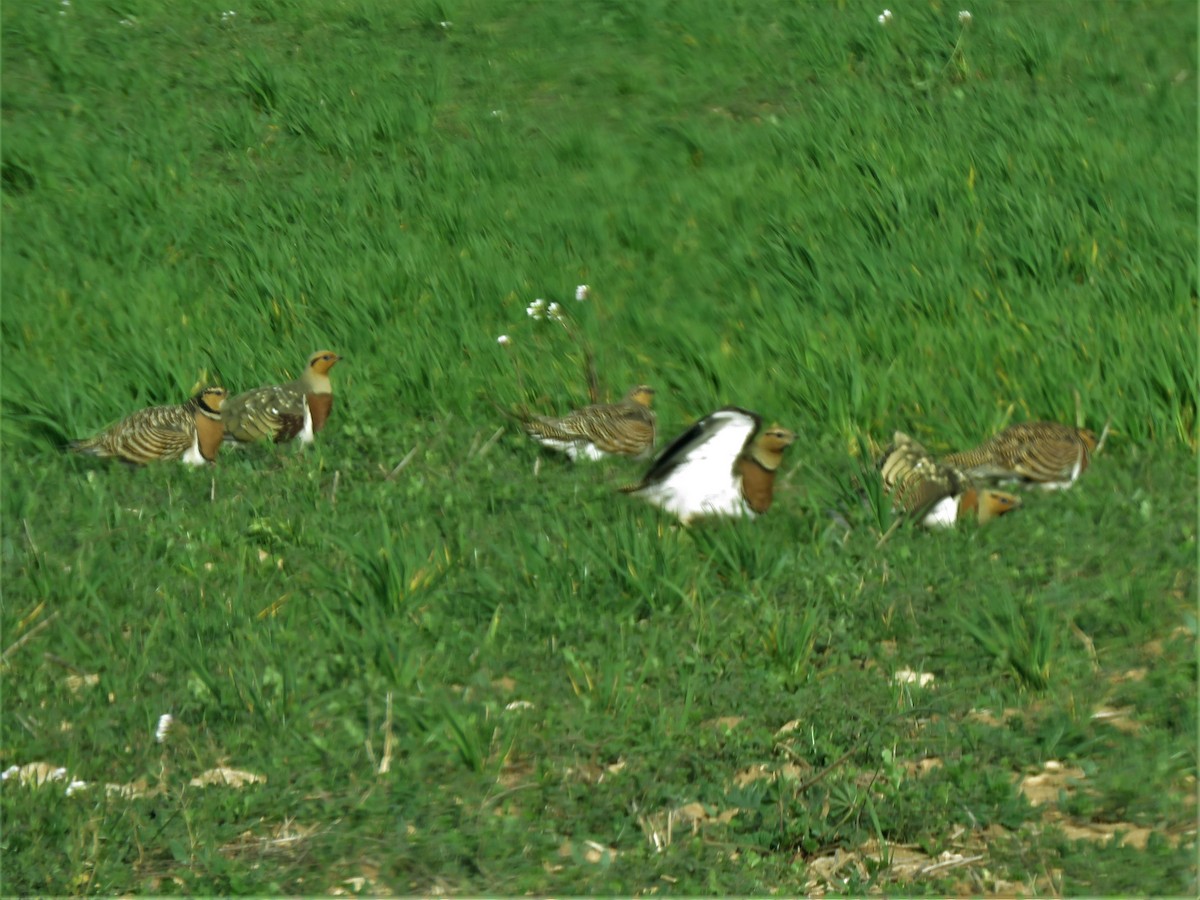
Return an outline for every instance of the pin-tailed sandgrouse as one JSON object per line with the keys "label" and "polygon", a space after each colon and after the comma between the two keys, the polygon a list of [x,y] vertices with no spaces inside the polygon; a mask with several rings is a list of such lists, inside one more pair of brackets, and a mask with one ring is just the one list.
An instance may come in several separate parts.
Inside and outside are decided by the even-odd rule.
{"label": "pin-tailed sandgrouse", "polygon": [[322,350],[311,354],[303,373],[296,379],[285,384],[264,386],[230,397],[224,405],[225,439],[242,443],[265,440],[283,443],[298,438],[302,444],[311,443],[315,434],[323,428],[332,408],[333,398],[329,370],[342,358],[332,351]]}
{"label": "pin-tailed sandgrouse", "polygon": [[736,407],[725,407],[701,419],[680,435],[658,455],[641,481],[621,490],[637,495],[675,515],[686,525],[698,517],[715,515],[752,517],[766,512],[772,504],[775,476],[785,450],[796,438],[792,432],[776,426],[763,429],[761,418],[755,413]]}
{"label": "pin-tailed sandgrouse", "polygon": [[979,487],[964,473],[952,465],[935,460],[922,445],[903,432],[896,431],[892,442],[884,451],[878,463],[885,493],[892,497],[893,508],[928,527],[951,526],[963,517],[974,516],[981,524],[1020,507],[1020,500],[1011,494]]}
{"label": "pin-tailed sandgrouse", "polygon": [[516,415],[526,433],[543,446],[566,453],[573,462],[579,459],[597,460],[609,455],[619,455],[642,459],[652,452],[656,434],[656,416],[651,407],[654,394],[654,389],[642,384],[630,390],[620,402],[587,406],[561,417],[538,416],[524,411]]}
{"label": "pin-tailed sandgrouse", "polygon": [[963,472],[976,483],[987,484],[1017,483],[1047,490],[1070,488],[1089,464],[1091,454],[1097,447],[1097,437],[1092,431],[1051,422],[1015,423],[974,449],[946,456],[943,461]]}
{"label": "pin-tailed sandgrouse", "polygon": [[69,446],[73,451],[103,457],[116,457],[133,464],[143,464],[163,460],[181,460],[186,463],[196,465],[215,461],[222,439],[223,431],[221,409],[228,393],[221,387],[208,387],[182,405],[152,407],[135,412],[91,438],[75,441]]}

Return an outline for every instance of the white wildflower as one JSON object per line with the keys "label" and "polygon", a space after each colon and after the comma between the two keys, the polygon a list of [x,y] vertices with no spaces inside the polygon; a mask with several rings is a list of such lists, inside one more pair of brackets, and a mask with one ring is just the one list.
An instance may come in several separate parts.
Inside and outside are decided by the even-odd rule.
{"label": "white wildflower", "polygon": [[506,334],[502,334],[497,338],[497,342],[502,346],[507,346],[511,341],[510,337]]}
{"label": "white wildflower", "polygon": [[0,781],[6,781],[13,776],[20,772],[20,766],[13,765],[0,774]]}
{"label": "white wildflower", "polygon": [[156,743],[164,743],[173,724],[173,717],[169,714],[164,714],[159,718],[155,734]]}
{"label": "white wildflower", "polygon": [[495,118],[501,118],[504,112],[500,109],[493,109],[490,113],[491,116]]}
{"label": "white wildflower", "polygon": [[575,297],[576,301],[586,301],[588,298],[591,290],[587,284],[582,284],[577,286],[575,293]]}
{"label": "white wildflower", "polygon": [[87,787],[87,782],[77,779],[72,779],[65,790],[65,796],[72,796],[74,793]]}
{"label": "white wildflower", "polygon": [[516,700],[509,703],[505,706],[505,711],[517,711],[530,710],[535,708],[534,704],[528,701],[522,700]]}
{"label": "white wildflower", "polygon": [[227,22],[231,20],[237,16],[237,12],[233,10],[228,10],[221,13],[221,21]]}
{"label": "white wildflower", "polygon": [[885,9],[878,17],[879,24],[885,26],[889,24],[893,17],[893,14],[890,9]]}
{"label": "white wildflower", "polygon": [[915,684],[919,687],[923,688],[928,686],[935,681],[935,677],[932,673],[918,672],[908,669],[903,669],[894,673],[893,679],[894,683],[901,684]]}
{"label": "white wildflower", "polygon": [[970,24],[974,18],[969,10],[961,10],[958,14],[958,19],[964,26]]}
{"label": "white wildflower", "polygon": [[124,18],[119,21],[120,25],[124,27],[134,27],[136,24],[136,20],[132,18]]}
{"label": "white wildflower", "polygon": [[58,767],[51,772],[47,777],[46,780],[61,780],[67,777],[68,773],[66,767]]}
{"label": "white wildflower", "polygon": [[443,29],[448,29],[452,26],[452,22],[444,20],[439,22],[440,27]]}
{"label": "white wildflower", "polygon": [[540,319],[544,316],[546,308],[546,300],[538,298],[527,307],[527,315],[535,319]]}
{"label": "white wildflower", "polygon": [[563,318],[560,305],[556,302],[552,302],[547,309],[546,314],[547,318],[558,321]]}

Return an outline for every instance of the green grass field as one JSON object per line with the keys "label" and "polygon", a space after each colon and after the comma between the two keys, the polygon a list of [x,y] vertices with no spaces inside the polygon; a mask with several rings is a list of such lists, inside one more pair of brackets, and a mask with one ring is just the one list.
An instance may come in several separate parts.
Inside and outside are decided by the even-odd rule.
{"label": "green grass field", "polygon": [[[970,24],[940,1],[883,7],[859,3],[452,0],[258,0],[230,11],[192,0],[2,5],[2,696],[3,894],[222,893],[1195,895],[1197,888],[1197,15],[1194,2],[972,4]],[[642,381],[654,385],[662,440],[719,406],[737,403],[797,431],[767,517],[684,528],[616,489],[642,471],[625,460],[573,466],[534,447],[490,402],[560,412],[588,401],[583,345],[609,398]],[[933,534],[906,527],[877,549],[881,520],[857,501],[861,444],[904,428],[941,453],[1027,418],[1113,427],[1103,451],[1071,492],[1035,496],[996,524]],[[314,446],[223,450],[216,468],[128,467],[64,454],[62,446],[146,405],[181,402],[204,382],[239,390],[293,377],[313,349],[337,350],[334,415]],[[562,303],[571,329],[525,316],[535,297]]]}

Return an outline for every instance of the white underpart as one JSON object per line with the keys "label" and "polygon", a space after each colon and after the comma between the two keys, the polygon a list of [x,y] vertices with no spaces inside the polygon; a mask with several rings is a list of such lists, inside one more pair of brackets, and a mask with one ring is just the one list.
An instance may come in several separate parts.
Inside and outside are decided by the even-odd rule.
{"label": "white underpart", "polygon": [[567,448],[567,452],[570,458],[574,461],[581,457],[586,460],[593,461],[597,461],[603,459],[607,454],[602,451],[593,443],[589,441],[573,443]]}
{"label": "white underpart", "polygon": [[927,527],[949,527],[954,525],[957,519],[959,510],[959,498],[947,496],[933,505],[922,520],[922,524]]}
{"label": "white underpart", "polygon": [[1069,479],[1061,481],[1042,482],[1039,486],[1045,491],[1065,490],[1071,487],[1079,477],[1083,469],[1083,456],[1080,454],[1071,472]]}
{"label": "white underpart", "polygon": [[202,465],[208,462],[203,456],[200,451],[199,444],[199,436],[198,433],[193,436],[192,444],[182,456],[181,461],[187,464],[194,465]]}
{"label": "white underpart", "polygon": [[600,460],[607,455],[596,447],[594,443],[583,439],[572,441],[550,438],[536,438],[544,447],[566,453],[573,462],[580,458],[593,461]]}
{"label": "white underpart", "polygon": [[301,444],[305,445],[313,442],[314,438],[313,423],[311,411],[306,396],[303,400],[304,414],[304,425],[297,437]]}
{"label": "white underpart", "polygon": [[755,420],[730,410],[711,415],[713,430],[703,442],[686,451],[686,458],[664,481],[650,485],[637,492],[644,497],[687,523],[691,518],[707,515],[755,515],[743,497],[740,478],[733,473],[734,462],[756,427]]}

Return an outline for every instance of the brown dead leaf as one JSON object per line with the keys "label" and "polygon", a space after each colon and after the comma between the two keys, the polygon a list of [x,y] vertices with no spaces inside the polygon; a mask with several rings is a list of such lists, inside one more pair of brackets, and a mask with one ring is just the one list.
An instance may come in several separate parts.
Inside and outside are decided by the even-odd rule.
{"label": "brown dead leaf", "polygon": [[[1081,825],[1077,825],[1070,822],[1062,822],[1057,825],[1070,840],[1087,840],[1102,843],[1106,843],[1113,838],[1114,826],[1107,823],[1088,823]],[[1143,849],[1150,829],[1140,829],[1146,833],[1140,839],[1140,845]],[[1132,846],[1137,846],[1136,842],[1131,842]]]}
{"label": "brown dead leaf", "polygon": [[694,832],[697,826],[715,823],[727,823],[737,816],[740,811],[737,807],[724,810],[714,815],[710,815],[702,804],[698,802],[692,802],[676,809],[674,813],[676,821],[684,825],[691,825]]}
{"label": "brown dead leaf", "polygon": [[1002,727],[1009,719],[1018,714],[1019,711],[1015,709],[1003,709],[999,715],[988,709],[972,709],[966,716],[967,720],[978,722],[993,727]]}
{"label": "brown dead leaf", "polygon": [[190,780],[189,785],[194,787],[225,786],[240,788],[253,783],[265,783],[267,779],[263,775],[221,766],[206,771]]}
{"label": "brown dead leaf", "polygon": [[702,726],[715,728],[719,730],[727,732],[732,730],[740,724],[744,719],[744,717],[736,716],[724,716],[702,722]]}
{"label": "brown dead leaf", "polygon": [[1129,682],[1139,682],[1143,681],[1148,673],[1147,667],[1136,667],[1134,668],[1114,673],[1112,673],[1108,678],[1109,683],[1114,685]]}
{"label": "brown dead leaf", "polygon": [[134,799],[155,796],[162,793],[164,789],[162,784],[150,789],[144,777],[125,784],[116,784],[110,783],[105,785],[105,793],[110,796],[117,796],[127,799]]}
{"label": "brown dead leaf", "polygon": [[1183,639],[1194,641],[1190,631],[1185,627],[1181,625],[1172,629],[1165,637],[1152,640],[1143,645],[1142,650],[1145,655],[1152,658],[1158,658],[1164,655],[1167,644],[1177,640]]}
{"label": "brown dead leaf", "polygon": [[1125,733],[1138,733],[1142,728],[1141,723],[1132,718],[1133,707],[1116,708],[1100,707],[1093,712],[1091,717],[1093,721],[1105,724]]}
{"label": "brown dead leaf", "polygon": [[797,718],[786,723],[779,728],[776,733],[776,736],[782,736],[793,732],[799,729],[803,725],[802,721]]}
{"label": "brown dead leaf", "polygon": [[1070,794],[1076,790],[1077,783],[1086,779],[1085,773],[1079,767],[1067,767],[1056,761],[1051,760],[1046,762],[1041,773],[1025,776],[1018,782],[1018,788],[1025,796],[1031,805],[1040,806],[1056,802],[1061,791]]}
{"label": "brown dead leaf", "polygon": [[98,674],[89,673],[80,675],[70,675],[65,680],[65,684],[69,691],[76,694],[80,692],[83,688],[89,688],[97,685],[100,679]]}
{"label": "brown dead leaf", "polygon": [[[1086,840],[1099,843],[1108,843],[1120,835],[1120,844],[1140,850],[1144,850],[1154,829],[1129,823],[1123,823],[1062,821],[1055,823],[1070,840]],[[1159,836],[1172,847],[1177,846],[1186,835],[1159,831]]]}
{"label": "brown dead leaf", "polygon": [[[582,856],[585,861],[592,864],[599,864],[607,858],[611,861],[619,855],[617,850],[594,841],[586,840],[582,842],[583,851]],[[558,851],[559,857],[567,859],[575,859],[576,849],[570,840],[564,840]]]}
{"label": "brown dead leaf", "polygon": [[830,887],[843,888],[841,873],[848,868],[853,868],[862,876],[866,876],[866,868],[857,852],[836,848],[833,853],[814,858],[806,861],[806,873],[810,876],[805,886],[805,893],[810,896],[822,896]]}
{"label": "brown dead leaf", "polygon": [[48,782],[65,781],[69,783],[71,779],[66,769],[46,762],[39,761],[21,766],[13,766],[4,772],[4,781],[9,781],[28,786],[39,787]]}
{"label": "brown dead leaf", "polygon": [[564,774],[568,777],[576,776],[585,783],[598,784],[604,781],[606,777],[614,776],[618,774],[626,767],[627,763],[624,759],[619,759],[615,762],[607,765],[585,762],[573,767],[569,767]]}
{"label": "brown dead leaf", "polygon": [[289,818],[270,826],[266,833],[259,830],[245,830],[238,837],[222,846],[220,851],[227,856],[235,856],[249,852],[259,856],[270,853],[275,854],[291,854],[297,852],[299,845],[319,830],[318,825],[301,825]]}
{"label": "brown dead leaf", "polygon": [[733,783],[738,787],[743,787],[755,781],[766,780],[773,782],[780,778],[787,780],[802,781],[807,772],[811,770],[811,766],[804,766],[794,763],[786,763],[780,766],[771,767],[761,764],[755,764],[733,775]]}
{"label": "brown dead leaf", "polygon": [[920,776],[926,775],[930,772],[943,767],[943,762],[940,758],[932,757],[928,757],[919,760],[911,761],[907,760],[901,762],[901,765],[909,775]]}
{"label": "brown dead leaf", "polygon": [[328,889],[327,893],[332,896],[392,896],[392,891],[385,886],[380,884],[380,873],[376,866],[365,863],[358,863],[360,874],[345,878],[338,884]]}

